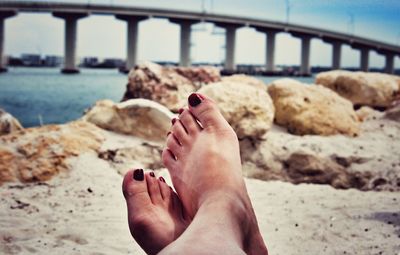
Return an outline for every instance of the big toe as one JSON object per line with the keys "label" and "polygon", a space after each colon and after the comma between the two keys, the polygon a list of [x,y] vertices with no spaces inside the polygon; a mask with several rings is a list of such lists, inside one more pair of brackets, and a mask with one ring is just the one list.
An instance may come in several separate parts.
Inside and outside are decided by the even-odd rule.
{"label": "big toe", "polygon": [[210,128],[221,129],[230,127],[229,125],[222,115],[217,106],[211,99],[201,94],[197,93],[192,93],[188,98],[188,102],[190,111],[201,124],[203,128]]}
{"label": "big toe", "polygon": [[143,169],[130,170],[132,171],[127,172],[124,178],[122,188],[124,196],[126,200],[128,212],[128,220],[131,228],[140,214],[141,211],[146,210],[144,209],[152,204],[145,177]]}

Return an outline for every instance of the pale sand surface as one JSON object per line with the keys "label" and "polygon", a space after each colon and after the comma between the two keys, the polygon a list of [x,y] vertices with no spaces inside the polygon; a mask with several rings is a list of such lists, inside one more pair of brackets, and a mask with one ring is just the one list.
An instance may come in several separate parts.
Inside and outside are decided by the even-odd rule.
{"label": "pale sand surface", "polygon": [[[0,253],[10,254],[145,254],[131,238],[127,224],[125,203],[121,191],[122,176],[105,161],[98,158],[96,154],[89,153],[72,160],[73,170],[44,184],[29,184],[9,183],[0,187]],[[256,211],[262,233],[268,245],[271,254],[400,254],[400,193],[380,192],[363,192],[356,190],[336,190],[329,186],[304,184],[295,185],[278,181],[270,182],[247,179],[247,186]]]}

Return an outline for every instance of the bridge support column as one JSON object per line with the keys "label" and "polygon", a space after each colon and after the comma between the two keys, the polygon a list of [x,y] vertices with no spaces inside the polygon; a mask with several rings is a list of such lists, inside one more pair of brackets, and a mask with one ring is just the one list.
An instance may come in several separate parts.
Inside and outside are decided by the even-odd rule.
{"label": "bridge support column", "polygon": [[292,36],[296,37],[300,39],[301,39],[301,62],[300,66],[299,75],[303,76],[307,76],[311,75],[310,60],[310,43],[313,36],[309,34],[301,33],[292,33]]}
{"label": "bridge support column", "polygon": [[236,31],[238,27],[238,26],[234,24],[220,23],[216,23],[215,25],[219,27],[224,28],[226,31],[225,36],[226,34],[225,41],[225,62],[224,67],[225,71],[229,72],[233,72],[236,70],[235,59],[235,53],[236,35]]}
{"label": "bridge support column", "polygon": [[385,56],[385,72],[391,74],[395,73],[394,72],[394,60],[395,54],[393,53],[386,53]]}
{"label": "bridge support column", "polygon": [[302,76],[307,76],[311,75],[310,60],[310,44],[312,37],[311,35],[301,34],[293,34],[293,36],[294,36],[301,39],[301,61],[299,74]]}
{"label": "bridge support column", "polygon": [[265,34],[266,36],[266,52],[265,61],[266,71],[269,73],[273,73],[275,70],[275,48],[276,34],[280,32],[280,31],[272,29],[260,28],[256,28],[256,30]]}
{"label": "bridge support column", "polygon": [[123,72],[128,72],[137,65],[137,58],[138,36],[138,30],[139,22],[147,18],[148,17],[142,16],[121,15],[117,15],[116,18],[127,22],[127,53],[125,70],[120,70]]}
{"label": "bridge support column", "polygon": [[16,12],[10,11],[1,11],[0,14],[0,73],[8,71],[4,63],[4,50],[5,32],[5,21],[6,19],[15,15],[16,15]]}
{"label": "bridge support column", "polygon": [[79,70],[76,65],[76,56],[77,32],[78,20],[87,16],[87,13],[53,13],[54,17],[60,18],[65,20],[65,39],[64,66],[61,72],[66,74],[70,74],[79,73]]}
{"label": "bridge support column", "polygon": [[182,19],[170,19],[170,21],[179,25],[180,27],[180,60],[179,65],[182,66],[187,67],[191,65],[191,51],[190,53],[191,45],[191,26],[196,23],[197,23],[197,21]]}
{"label": "bridge support column", "polygon": [[266,71],[271,73],[274,72],[275,68],[275,44],[276,32],[274,31],[268,31],[270,32],[266,32]]}
{"label": "bridge support column", "polygon": [[342,43],[337,41],[332,43],[332,69],[336,70],[341,68],[341,51]]}
{"label": "bridge support column", "polygon": [[369,70],[369,49],[367,48],[361,48],[360,51],[361,56],[360,57],[360,69],[363,71],[368,72]]}

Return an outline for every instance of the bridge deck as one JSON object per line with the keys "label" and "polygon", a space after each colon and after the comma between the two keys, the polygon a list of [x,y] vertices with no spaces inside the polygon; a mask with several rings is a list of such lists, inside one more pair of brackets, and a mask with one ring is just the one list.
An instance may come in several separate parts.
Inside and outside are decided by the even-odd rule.
{"label": "bridge deck", "polygon": [[210,22],[218,24],[234,25],[240,27],[246,26],[256,28],[260,30],[264,30],[273,29],[279,32],[287,32],[296,35],[302,35],[320,38],[326,41],[339,41],[357,48],[364,47],[384,53],[391,53],[400,55],[400,47],[391,44],[357,36],[353,36],[343,33],[312,27],[285,23],[266,20],[217,14],[176,10],[151,8],[144,8],[128,6],[114,6],[99,4],[58,3],[44,2],[20,1],[2,1],[0,4],[0,11],[31,12],[64,12],[109,15],[133,15],[162,18],[179,19],[185,19],[197,22]]}

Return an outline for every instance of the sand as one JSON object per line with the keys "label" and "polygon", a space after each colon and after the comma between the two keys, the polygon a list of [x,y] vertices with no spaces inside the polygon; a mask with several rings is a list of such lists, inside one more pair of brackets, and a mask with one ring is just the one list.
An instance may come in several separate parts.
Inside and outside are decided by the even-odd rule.
{"label": "sand", "polygon": [[[32,184],[9,183],[0,187],[1,202],[0,207],[0,250],[6,254],[145,254],[131,237],[127,224],[125,203],[121,191],[122,176],[106,161],[99,159],[96,153],[87,153],[69,161],[72,167],[70,172],[56,177],[49,182]],[[278,181],[268,182],[246,178],[248,190],[256,212],[261,230],[271,254],[400,254],[400,193],[390,192],[364,192],[356,190],[337,190],[327,185],[313,185],[307,184],[295,185]],[[166,177],[166,170],[157,173]]]}

